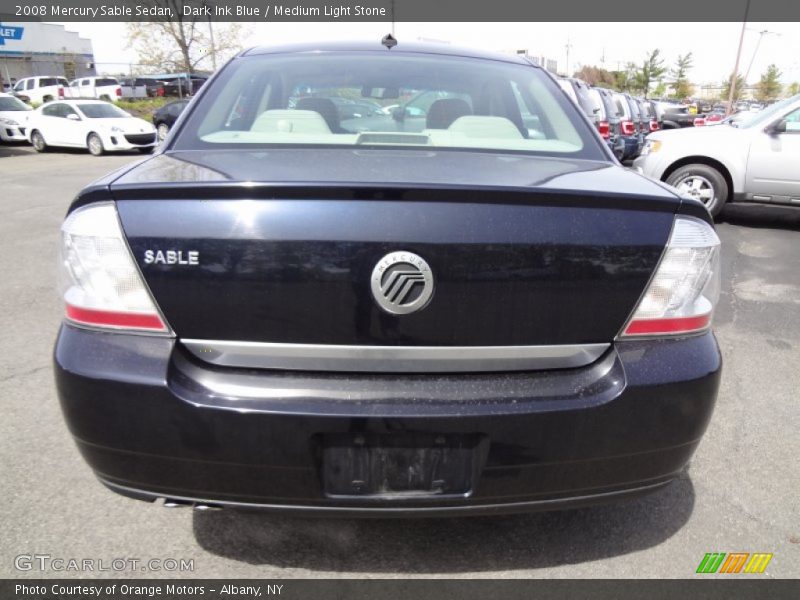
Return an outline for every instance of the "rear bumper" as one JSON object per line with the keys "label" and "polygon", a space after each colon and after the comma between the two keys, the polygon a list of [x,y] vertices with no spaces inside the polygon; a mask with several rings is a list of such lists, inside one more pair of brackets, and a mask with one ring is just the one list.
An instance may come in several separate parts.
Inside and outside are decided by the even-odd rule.
{"label": "rear bumper", "polygon": [[[719,381],[721,359],[712,333],[671,341],[636,341],[617,343],[604,357],[588,367],[558,371],[476,375],[361,375],[275,372],[212,367],[195,360],[173,339],[94,332],[63,326],[55,350],[56,384],[66,420],[84,458],[104,483],[119,493],[146,500],[164,498],[223,506],[354,515],[432,515],[505,512],[578,506],[613,500],[657,489],[679,473],[692,455],[711,417]],[[410,435],[479,436],[482,441],[471,491],[461,495],[391,496],[330,496],[324,492],[321,461],[321,439],[343,434],[373,436]]]}

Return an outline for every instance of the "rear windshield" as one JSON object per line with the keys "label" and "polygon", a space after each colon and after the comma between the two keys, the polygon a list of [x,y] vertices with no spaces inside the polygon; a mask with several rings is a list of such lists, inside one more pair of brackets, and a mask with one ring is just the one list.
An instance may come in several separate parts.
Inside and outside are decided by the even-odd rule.
{"label": "rear windshield", "polygon": [[18,99],[14,97],[0,97],[0,111],[25,111],[32,110],[31,107],[22,102]]}
{"label": "rear windshield", "polygon": [[596,108],[589,94],[589,87],[579,82],[575,82],[576,97],[580,106],[586,115],[591,118],[594,118],[596,113]]}
{"label": "rear windshield", "polygon": [[95,80],[95,87],[105,86],[118,85],[118,81],[113,78],[99,78]]}
{"label": "rear windshield", "polygon": [[228,65],[193,111],[171,148],[189,149],[270,145],[293,146],[348,146],[444,148],[567,155],[605,159],[586,122],[557,89],[556,84],[537,68],[494,61],[441,56],[373,53],[334,53],[326,54],[264,55],[242,58]]}
{"label": "rear windshield", "polygon": [[104,103],[79,103],[77,105],[81,112],[88,118],[120,118],[129,117],[130,115],[124,111],[113,105]]}

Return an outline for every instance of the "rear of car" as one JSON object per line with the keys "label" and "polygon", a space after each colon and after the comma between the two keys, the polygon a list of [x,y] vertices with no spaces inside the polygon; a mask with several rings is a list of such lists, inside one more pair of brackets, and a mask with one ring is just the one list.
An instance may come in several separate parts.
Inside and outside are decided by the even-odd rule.
{"label": "rear of car", "polygon": [[597,126],[598,132],[606,142],[609,148],[618,160],[621,160],[624,154],[624,142],[619,133],[619,123],[620,119],[618,114],[616,105],[613,100],[612,93],[607,89],[593,87],[589,91],[589,95],[595,107],[597,119]]}
{"label": "rear of car", "polygon": [[121,96],[123,98],[132,98],[136,99],[148,97],[147,88],[147,80],[143,78],[130,78],[120,80]]}
{"label": "rear of car", "polygon": [[619,134],[623,141],[623,160],[631,159],[638,155],[641,149],[641,139],[639,131],[639,118],[638,113],[634,113],[634,108],[627,94],[613,92],[613,98],[620,119],[618,123]]}
{"label": "rear of car", "polygon": [[641,130],[645,136],[660,129],[660,125],[657,118],[654,104],[652,101],[645,99],[638,99],[641,112]]}
{"label": "rear of car", "polygon": [[[718,239],[703,206],[618,165],[586,120],[547,74],[516,57],[473,55],[446,48],[401,44],[390,51],[378,45],[254,49],[234,59],[205,85],[157,156],[93,184],[77,197],[62,227],[62,286],[66,315],[55,348],[56,381],[62,408],[80,451],[103,483],[116,492],[150,501],[362,516],[435,515],[546,509],[607,501],[659,489],[679,473],[697,446],[713,409],[722,363],[710,326],[718,289]],[[342,119],[335,100],[359,98],[388,110]]]}
{"label": "rear of car", "polygon": [[108,77],[85,77],[72,81],[69,88],[72,98],[97,99],[116,102],[122,97],[123,93],[121,84],[116,78]]}

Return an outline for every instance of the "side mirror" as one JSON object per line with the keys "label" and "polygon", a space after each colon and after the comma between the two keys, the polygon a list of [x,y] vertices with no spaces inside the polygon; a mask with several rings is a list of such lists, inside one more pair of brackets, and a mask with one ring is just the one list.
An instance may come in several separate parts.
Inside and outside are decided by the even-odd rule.
{"label": "side mirror", "polygon": [[66,118],[73,121],[79,121],[81,120],[79,116],[78,115],[74,113],[71,113],[67,115]]}
{"label": "side mirror", "polygon": [[767,133],[771,135],[775,135],[787,132],[787,123],[786,119],[780,119],[769,126],[766,130]]}
{"label": "side mirror", "polygon": [[391,111],[391,115],[394,120],[400,122],[404,121],[406,114],[406,108],[403,106],[396,106]]}

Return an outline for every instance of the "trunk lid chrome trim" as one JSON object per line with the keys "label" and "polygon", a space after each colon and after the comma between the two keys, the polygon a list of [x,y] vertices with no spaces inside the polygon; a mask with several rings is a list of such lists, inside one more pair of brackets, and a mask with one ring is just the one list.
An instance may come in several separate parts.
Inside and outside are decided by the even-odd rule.
{"label": "trunk lid chrome trim", "polygon": [[381,346],[359,345],[328,345],[182,339],[181,343],[196,357],[206,362],[219,366],[304,371],[370,372],[385,373],[422,373],[526,371],[583,367],[595,361],[610,347],[609,343],[561,345],[509,346]]}

